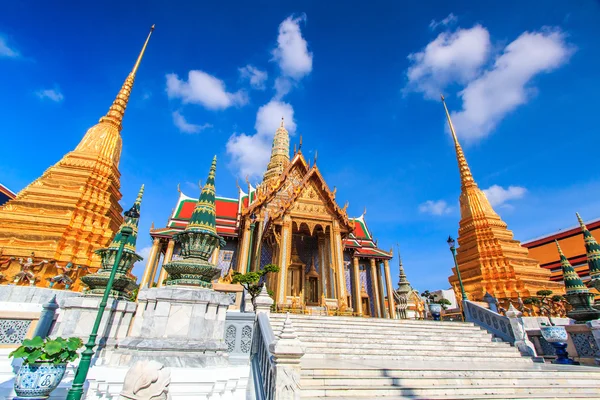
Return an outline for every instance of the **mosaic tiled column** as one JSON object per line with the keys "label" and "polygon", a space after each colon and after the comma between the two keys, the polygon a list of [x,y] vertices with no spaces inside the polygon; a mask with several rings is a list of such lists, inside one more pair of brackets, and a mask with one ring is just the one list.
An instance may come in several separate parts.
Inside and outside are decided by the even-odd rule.
{"label": "mosaic tiled column", "polygon": [[380,262],[376,261],[376,265],[377,283],[379,298],[379,305],[381,319],[386,317],[386,315],[385,298],[383,288],[383,281],[381,271],[381,267]]}
{"label": "mosaic tiled column", "polygon": [[292,223],[290,215],[285,215],[283,221],[281,239],[279,260],[280,264],[278,295],[278,304],[284,304],[286,301],[286,291],[287,269],[290,263],[291,248],[292,242]]}
{"label": "mosaic tiled column", "polygon": [[160,247],[160,238],[155,238],[153,242],[153,246],[152,246],[150,254],[148,258],[146,267],[141,281],[140,288],[141,289],[147,288],[150,281],[154,266],[157,260],[157,256],[159,255]]}
{"label": "mosaic tiled column", "polygon": [[393,287],[388,260],[384,260],[384,267],[386,283],[386,289],[388,296],[388,304],[389,314],[390,318],[395,319],[395,303],[393,295]]}
{"label": "mosaic tiled column", "polygon": [[319,273],[321,281],[321,293],[323,293],[324,297],[327,298],[330,292],[327,289],[327,281],[328,283],[327,274],[328,267],[327,256],[327,247],[326,238],[323,234],[319,234],[318,239],[319,268]]}
{"label": "mosaic tiled column", "polygon": [[250,230],[250,221],[246,220],[244,225],[244,229],[242,239],[240,246],[240,256],[238,260],[237,272],[242,273],[246,272],[247,263],[249,254]]}
{"label": "mosaic tiled column", "polygon": [[359,315],[363,315],[362,304],[361,291],[361,287],[359,271],[359,257],[353,257],[353,265],[352,269],[354,285],[353,286],[354,310]]}
{"label": "mosaic tiled column", "polygon": [[339,223],[337,221],[333,221],[333,239],[335,251],[335,264],[338,277],[338,298],[345,302],[347,297],[346,292],[346,286],[344,268],[343,252],[341,235],[339,227]]}
{"label": "mosaic tiled column", "polygon": [[379,291],[379,285],[378,278],[376,270],[377,266],[375,260],[376,259],[370,259],[370,269],[373,292],[373,299],[370,299],[373,301],[375,313],[374,317],[382,317],[380,306]]}
{"label": "mosaic tiled column", "polygon": [[[164,265],[168,263],[172,260],[175,244],[175,242],[173,239],[169,239],[168,243],[167,248],[163,262],[163,266]],[[167,271],[163,268],[162,267],[158,280],[157,285],[158,287],[162,287],[164,282],[167,277]]]}

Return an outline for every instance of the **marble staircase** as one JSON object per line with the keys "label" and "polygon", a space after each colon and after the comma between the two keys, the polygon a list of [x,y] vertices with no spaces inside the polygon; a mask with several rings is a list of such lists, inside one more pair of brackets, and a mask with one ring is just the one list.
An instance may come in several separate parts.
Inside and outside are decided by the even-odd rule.
{"label": "marble staircase", "polygon": [[[339,400],[384,397],[388,399],[505,399],[600,398],[600,367],[562,366],[534,363],[530,358],[522,357],[518,350],[506,343],[493,341],[491,335],[470,323],[313,316],[291,315],[294,328],[305,349],[301,362],[302,369],[300,382],[302,398]],[[285,314],[272,314],[270,320],[275,336],[282,330]]]}

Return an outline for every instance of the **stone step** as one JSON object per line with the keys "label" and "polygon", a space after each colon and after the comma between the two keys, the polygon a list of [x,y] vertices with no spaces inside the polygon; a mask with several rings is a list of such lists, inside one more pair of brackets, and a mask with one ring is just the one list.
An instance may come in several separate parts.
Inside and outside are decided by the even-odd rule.
{"label": "stone step", "polygon": [[384,349],[386,348],[374,349],[364,348],[356,346],[353,348],[344,348],[342,352],[339,348],[331,347],[313,347],[309,344],[305,344],[305,354],[329,354],[336,355],[340,354],[345,355],[388,355],[393,356],[398,355],[427,356],[439,356],[452,357],[457,355],[463,357],[484,357],[489,359],[498,357],[507,358],[522,358],[521,354],[515,348],[504,348],[487,350],[483,356],[481,350],[474,348],[470,350],[462,350],[458,352],[442,351],[438,349],[432,350],[416,349],[400,350]]}
{"label": "stone step", "polygon": [[[353,323],[379,325],[424,325],[429,326],[433,325],[438,326],[446,326],[450,327],[465,326],[476,327],[475,323],[467,322],[460,322],[423,320],[405,319],[366,318],[362,317],[325,316],[314,316],[290,314],[292,321],[300,321],[305,322],[307,321],[343,323]],[[284,321],[288,315],[280,313],[272,313],[269,318],[273,321]]]}
{"label": "stone step", "polygon": [[525,376],[512,378],[508,378],[503,375],[492,378],[466,378],[462,377],[454,378],[421,378],[363,377],[361,379],[346,377],[348,378],[337,378],[333,379],[330,377],[319,378],[315,377],[301,378],[301,385],[302,389],[327,389],[330,387],[346,387],[350,388],[357,387],[362,388],[371,387],[382,388],[403,386],[401,387],[442,387],[446,388],[463,387],[482,387],[482,388],[503,386],[508,387],[531,387],[560,386],[567,385],[575,387],[598,387],[598,381],[593,377],[586,379],[579,379],[574,376],[568,379],[562,378],[550,379],[546,378]]}
{"label": "stone step", "polygon": [[[345,329],[341,327],[307,328],[293,326],[297,334],[321,334],[356,335],[380,337],[395,338],[400,338],[404,336],[418,336],[424,339],[437,339],[437,340],[450,338],[454,339],[461,338],[486,338],[491,341],[492,336],[488,333],[484,331],[470,331],[458,334],[441,331],[440,332],[424,330],[408,330],[398,329],[370,331],[358,328],[354,329]],[[271,325],[274,333],[280,332],[284,325]]]}
{"label": "stone step", "polygon": [[516,363],[531,364],[533,361],[529,358],[524,358],[519,355],[515,356],[496,356],[491,359],[488,355],[484,354],[475,356],[465,356],[458,354],[443,354],[417,355],[412,353],[408,355],[402,354],[352,354],[320,353],[308,353],[303,356],[303,359],[314,359],[325,360],[336,359],[340,361],[347,360],[392,360],[410,362],[415,362],[422,361],[424,357],[431,361],[440,361],[471,362],[480,363],[484,362],[505,363]]}
{"label": "stone step", "polygon": [[[333,323],[330,321],[325,322],[311,321],[304,321],[300,319],[292,319],[293,327],[318,328],[335,328],[356,329],[360,329],[372,331],[383,330],[419,330],[440,331],[457,333],[475,331],[484,331],[479,327],[469,325],[467,326],[452,326],[432,324],[428,325],[385,324],[345,323],[340,321]],[[271,320],[271,325],[283,325],[284,320]]]}
{"label": "stone step", "polygon": [[407,339],[404,337],[391,339],[373,338],[363,338],[360,340],[347,341],[340,337],[322,336],[308,336],[300,335],[301,341],[312,344],[323,343],[325,347],[328,344],[337,344],[341,346],[350,346],[354,347],[359,346],[379,345],[392,346],[396,345],[401,346],[421,347],[424,346],[474,346],[478,348],[491,348],[512,347],[509,343],[503,342],[496,342],[489,340],[468,341],[462,340],[433,340],[433,341],[414,339]]}
{"label": "stone step", "polygon": [[416,348],[421,350],[440,351],[481,351],[483,347],[487,351],[514,351],[516,350],[507,343],[495,342],[485,343],[486,347],[481,344],[474,344],[467,342],[455,342],[449,343],[444,341],[438,343],[432,342],[418,343],[405,341],[403,344],[396,341],[389,343],[363,343],[341,342],[328,340],[316,341],[312,339],[308,339],[302,343],[311,349],[322,348],[334,348],[340,351],[359,347],[364,350],[371,349],[377,350],[382,349],[404,351],[411,351]]}
{"label": "stone step", "polygon": [[595,368],[566,370],[533,370],[530,365],[512,366],[501,369],[500,365],[494,369],[482,370],[472,366],[456,364],[455,369],[350,369],[337,368],[325,369],[303,367],[301,374],[303,379],[310,377],[317,379],[342,379],[351,378],[355,379],[370,378],[381,378],[406,379],[427,378],[444,379],[448,378],[477,379],[516,378],[539,379],[593,379],[597,381],[600,377],[600,369],[594,371]]}
{"label": "stone step", "polygon": [[[520,387],[508,386],[486,387],[469,387],[461,386],[450,389],[446,387],[388,387],[379,389],[368,387],[355,387],[349,388],[345,386],[329,387],[326,389],[303,389],[302,392],[303,397],[319,397],[342,396],[350,398],[362,397],[366,398],[396,396],[419,396],[428,398],[445,396],[449,398],[456,398],[456,396],[471,396],[467,398],[486,397],[490,395],[503,396],[517,396],[527,398],[531,398],[532,395],[554,398],[558,388],[554,386]],[[599,394],[598,385],[590,387],[560,387],[560,394],[566,394],[593,397],[598,398]]]}
{"label": "stone step", "polygon": [[[554,393],[549,396],[544,394],[530,394],[526,397],[507,395],[485,395],[481,397],[470,395],[456,395],[449,393],[450,394],[429,395],[426,400],[490,400],[494,399],[507,400],[519,400],[542,399],[600,399],[598,396],[591,396],[585,393],[580,395],[565,393],[567,394],[558,393]],[[385,400],[423,400],[423,397],[418,395],[405,395],[401,396],[387,396]],[[337,396],[334,395],[325,397],[330,400],[347,400],[350,398],[346,396]],[[301,398],[305,400],[322,400],[324,397],[317,397],[301,395]],[[351,397],[354,399],[359,399],[362,397]],[[366,398],[371,399],[371,397],[367,397]]]}

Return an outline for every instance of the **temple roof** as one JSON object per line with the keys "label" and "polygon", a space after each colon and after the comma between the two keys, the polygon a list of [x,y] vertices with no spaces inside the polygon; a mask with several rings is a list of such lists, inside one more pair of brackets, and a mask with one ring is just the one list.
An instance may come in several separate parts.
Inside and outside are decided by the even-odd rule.
{"label": "temple roof", "polygon": [[9,189],[5,186],[1,184],[0,185],[0,205],[1,205],[12,199],[16,197],[16,194]]}
{"label": "temple roof", "polygon": [[[255,188],[249,185],[249,194],[239,188],[238,199],[218,196],[215,197],[216,209],[216,224],[217,232],[220,236],[231,237],[238,237],[239,221],[242,209],[247,209],[249,197],[254,201]],[[349,219],[351,225],[354,229],[343,241],[344,247],[354,249],[359,256],[369,258],[379,258],[392,259],[391,253],[378,248],[368,227],[364,215]],[[169,237],[185,229],[197,203],[197,199],[187,196],[181,190],[176,204],[165,228],[151,229],[150,234],[154,237]]]}

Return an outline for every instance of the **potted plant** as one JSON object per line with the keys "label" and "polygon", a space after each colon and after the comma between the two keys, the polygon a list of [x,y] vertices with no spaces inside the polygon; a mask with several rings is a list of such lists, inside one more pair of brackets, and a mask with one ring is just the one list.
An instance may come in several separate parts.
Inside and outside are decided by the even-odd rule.
{"label": "potted plant", "polygon": [[16,376],[14,386],[15,391],[20,398],[32,398],[38,399],[47,397],[59,384],[65,373],[67,364],[79,358],[78,350],[84,345],[80,338],[74,337],[67,339],[59,338],[54,339],[37,337],[30,339],[25,339],[20,347],[10,353],[8,357],[23,358],[23,363]]}
{"label": "potted plant", "polygon": [[427,300],[428,307],[431,314],[434,320],[439,321],[441,316],[442,309],[446,310],[448,305],[452,304],[450,301],[444,298],[436,299],[435,295],[426,290],[420,295]]}

